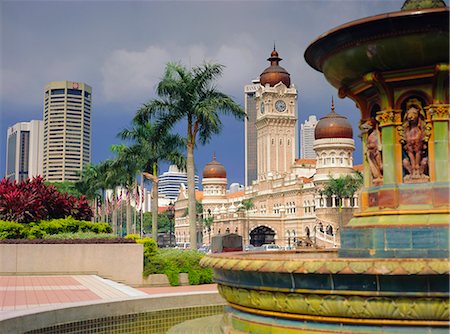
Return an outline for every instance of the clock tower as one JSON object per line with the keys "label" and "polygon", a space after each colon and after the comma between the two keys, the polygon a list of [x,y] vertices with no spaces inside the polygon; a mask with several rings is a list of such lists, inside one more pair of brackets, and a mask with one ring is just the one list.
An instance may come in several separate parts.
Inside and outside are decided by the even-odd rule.
{"label": "clock tower", "polygon": [[295,160],[298,149],[297,120],[297,90],[290,81],[290,74],[282,67],[278,65],[281,59],[274,47],[270,57],[266,60],[270,61],[270,66],[264,70],[260,77],[260,85],[255,93],[257,114],[256,118],[257,138],[257,170],[258,180],[264,180],[271,176],[282,175],[290,172],[290,168]]}

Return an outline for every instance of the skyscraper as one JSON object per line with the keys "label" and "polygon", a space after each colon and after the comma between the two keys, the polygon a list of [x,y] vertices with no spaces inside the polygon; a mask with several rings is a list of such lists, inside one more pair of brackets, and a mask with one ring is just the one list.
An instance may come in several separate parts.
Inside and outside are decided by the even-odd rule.
{"label": "skyscraper", "polygon": [[[186,172],[183,172],[178,169],[176,165],[170,165],[168,171],[163,173],[163,174],[158,176],[159,181],[158,186],[158,192],[159,196],[163,196],[168,199],[175,201],[177,199],[180,187],[182,183],[186,185],[187,183],[187,176]],[[198,175],[195,175],[195,189],[199,190],[198,189],[198,185],[199,179]]]}
{"label": "skyscraper", "polygon": [[29,122],[23,122],[17,123],[7,129],[7,135],[6,171],[6,177],[15,180],[19,182],[35,176],[42,175],[43,141],[43,121],[39,120],[33,120]]}
{"label": "skyscraper", "polygon": [[88,84],[68,81],[51,82],[45,86],[44,109],[44,129],[43,172],[44,178],[48,181],[76,181],[80,178],[78,173],[82,172],[83,166],[90,162],[91,142],[91,99],[92,89]]}
{"label": "skyscraper", "polygon": [[315,115],[310,115],[309,117],[301,126],[300,134],[301,138],[300,143],[301,147],[300,158],[305,159],[316,159],[316,154],[313,148],[314,138],[314,134],[315,128],[318,122],[318,121]]}
{"label": "skyscraper", "polygon": [[252,80],[252,84],[244,86],[244,89],[245,99],[244,99],[246,116],[245,121],[245,185],[250,186],[253,181],[257,180],[257,139],[256,118],[257,114],[255,93],[259,86],[259,79]]}

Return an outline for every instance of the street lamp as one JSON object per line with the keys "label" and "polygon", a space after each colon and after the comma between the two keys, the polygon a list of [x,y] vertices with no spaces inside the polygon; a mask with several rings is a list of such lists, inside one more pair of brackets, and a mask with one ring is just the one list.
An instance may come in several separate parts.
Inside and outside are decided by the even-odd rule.
{"label": "street lamp", "polygon": [[175,213],[174,215],[175,210],[173,202],[171,201],[169,204],[167,212],[167,217],[169,221],[169,247],[172,247],[172,237],[174,225],[174,219]]}

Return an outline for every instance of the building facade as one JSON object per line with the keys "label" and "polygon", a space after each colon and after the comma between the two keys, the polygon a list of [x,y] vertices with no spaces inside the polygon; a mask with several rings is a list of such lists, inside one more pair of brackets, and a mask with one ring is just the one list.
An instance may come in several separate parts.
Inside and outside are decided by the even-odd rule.
{"label": "building facade", "polygon": [[92,88],[88,85],[84,83],[65,81],[60,82],[51,82],[45,86],[44,103],[44,129],[43,172],[44,178],[48,181],[78,181],[84,165],[89,163],[91,159],[91,128]]}
{"label": "building facade", "polygon": [[314,134],[316,125],[318,121],[315,115],[310,115],[306,121],[300,125],[300,158],[305,159],[316,159],[314,148],[313,150]]}
{"label": "building facade", "polygon": [[[161,199],[166,199],[170,201],[174,201],[177,199],[180,189],[181,184],[187,184],[187,173],[179,170],[176,165],[170,165],[168,171],[158,176],[159,181],[158,184],[158,194]],[[199,179],[198,175],[195,175],[195,184],[197,191],[198,189]]]}
{"label": "building facade", "polygon": [[251,185],[253,181],[256,181],[257,177],[257,138],[256,119],[257,113],[255,94],[260,85],[259,79],[252,80],[252,84],[244,86],[244,108],[246,115],[244,127],[245,153],[245,185]]}
{"label": "building facade", "polygon": [[29,122],[20,122],[8,128],[7,133],[6,166],[6,178],[20,182],[29,178],[42,175],[43,167],[43,122],[39,120],[33,120]]}
{"label": "building facade", "polygon": [[[225,167],[215,159],[204,167],[202,180],[203,192],[196,191],[196,200],[202,202],[203,212],[198,213],[197,225],[203,244],[209,244],[213,235],[235,233],[243,236],[243,243],[255,246],[274,243],[281,246],[290,247],[294,246],[338,247],[340,243],[339,234],[340,221],[348,220],[359,203],[357,194],[338,202],[336,196],[325,196],[323,190],[330,179],[355,174],[352,155],[354,149],[353,134],[351,126],[347,119],[335,112],[334,103],[331,104],[331,112],[320,119],[315,128],[313,147],[314,159],[297,159],[296,142],[297,114],[297,91],[290,81],[290,74],[279,65],[280,58],[274,49],[269,60],[272,64],[260,75],[260,84],[255,89],[257,156],[257,179],[241,191],[233,192],[227,190],[228,179]],[[175,233],[177,242],[189,242],[189,225],[186,213],[187,201],[187,191],[181,191],[175,206]],[[205,221],[213,222],[210,226]]]}

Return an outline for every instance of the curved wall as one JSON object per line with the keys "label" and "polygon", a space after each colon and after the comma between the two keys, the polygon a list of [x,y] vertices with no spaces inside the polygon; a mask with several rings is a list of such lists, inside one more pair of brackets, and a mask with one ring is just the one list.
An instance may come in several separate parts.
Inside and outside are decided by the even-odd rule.
{"label": "curved wall", "polygon": [[0,333],[16,334],[21,333],[34,334],[73,333],[109,333],[113,332],[124,333],[165,333],[168,329],[177,324],[191,319],[223,313],[225,301],[216,291],[206,293],[190,293],[178,295],[172,295],[145,297],[139,297],[125,300],[91,303],[80,303],[64,307],[49,307],[32,310],[11,312],[9,317],[7,311],[0,315]]}

